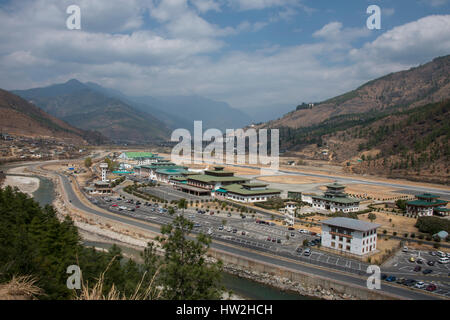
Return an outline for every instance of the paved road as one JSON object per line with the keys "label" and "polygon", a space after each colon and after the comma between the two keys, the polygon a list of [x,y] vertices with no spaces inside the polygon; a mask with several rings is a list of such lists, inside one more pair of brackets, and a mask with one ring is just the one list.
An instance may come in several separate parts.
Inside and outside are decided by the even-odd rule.
{"label": "paved road", "polygon": [[[261,262],[289,268],[295,270],[336,280],[362,287],[366,286],[366,278],[319,268],[306,264],[301,264],[293,259],[285,258],[282,259],[278,257],[254,250],[249,250],[233,246],[230,246],[223,242],[213,241],[211,248],[218,249],[241,256],[253,259]],[[73,191],[71,184],[67,177],[61,174],[57,174],[62,178],[62,184],[67,195],[72,204],[76,207],[87,212],[134,226],[154,232],[159,232],[161,228],[147,224],[136,220],[129,219],[116,215],[108,214],[101,211],[90,208],[80,201]],[[385,292],[391,294],[407,299],[421,300],[436,299],[440,298],[431,296],[423,292],[412,290],[383,283],[382,288]]]}

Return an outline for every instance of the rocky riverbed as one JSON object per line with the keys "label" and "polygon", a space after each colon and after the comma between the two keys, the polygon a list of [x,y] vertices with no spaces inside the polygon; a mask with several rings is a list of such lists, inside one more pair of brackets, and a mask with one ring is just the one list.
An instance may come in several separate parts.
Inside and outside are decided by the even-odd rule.
{"label": "rocky riverbed", "polygon": [[234,275],[251,280],[285,291],[290,291],[305,296],[327,300],[357,300],[356,297],[346,294],[339,293],[331,289],[329,290],[325,289],[320,286],[309,287],[304,285],[301,283],[292,281],[289,279],[275,275],[271,275],[267,273],[262,273],[250,270],[248,270],[235,266],[229,265],[225,265],[224,268],[225,271]]}

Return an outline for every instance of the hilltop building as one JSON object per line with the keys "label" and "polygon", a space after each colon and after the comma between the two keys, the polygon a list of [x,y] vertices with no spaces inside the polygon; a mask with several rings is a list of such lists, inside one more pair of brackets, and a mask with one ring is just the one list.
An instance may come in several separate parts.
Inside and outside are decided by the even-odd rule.
{"label": "hilltop building", "polygon": [[321,245],[325,247],[337,250],[341,252],[358,255],[360,256],[375,253],[377,246],[377,229],[380,225],[354,219],[339,217],[323,221],[322,222]]}
{"label": "hilltop building", "polygon": [[416,200],[408,201],[407,200],[406,205],[407,214],[410,214],[416,217],[427,216],[432,216],[433,214],[442,215],[449,215],[449,209],[445,208],[448,202],[443,200],[439,200],[439,196],[427,193],[423,194],[417,195]]}
{"label": "hilltop building", "polygon": [[323,196],[312,196],[312,204],[313,208],[317,208],[331,211],[332,212],[336,212],[340,211],[345,212],[355,212],[359,211],[359,207],[360,201],[354,198],[349,197],[345,192],[345,186],[336,182],[326,186],[327,190]]}

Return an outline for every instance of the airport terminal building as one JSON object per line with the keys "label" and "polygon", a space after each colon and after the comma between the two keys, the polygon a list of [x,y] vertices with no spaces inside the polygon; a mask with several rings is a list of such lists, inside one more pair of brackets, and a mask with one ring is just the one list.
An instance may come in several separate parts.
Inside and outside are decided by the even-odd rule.
{"label": "airport terminal building", "polygon": [[312,207],[315,208],[336,212],[340,211],[345,212],[358,212],[359,210],[360,201],[357,199],[349,197],[344,191],[346,186],[336,183],[326,186],[327,190],[323,196],[311,196],[312,200]]}

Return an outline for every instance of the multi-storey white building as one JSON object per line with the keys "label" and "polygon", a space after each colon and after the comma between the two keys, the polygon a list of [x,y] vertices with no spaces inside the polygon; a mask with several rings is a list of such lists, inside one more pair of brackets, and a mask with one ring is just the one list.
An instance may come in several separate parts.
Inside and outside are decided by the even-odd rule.
{"label": "multi-storey white building", "polygon": [[366,255],[374,253],[377,247],[377,229],[380,225],[359,220],[341,217],[340,217],[322,221],[322,235],[321,242],[322,246],[343,252],[358,255]]}

